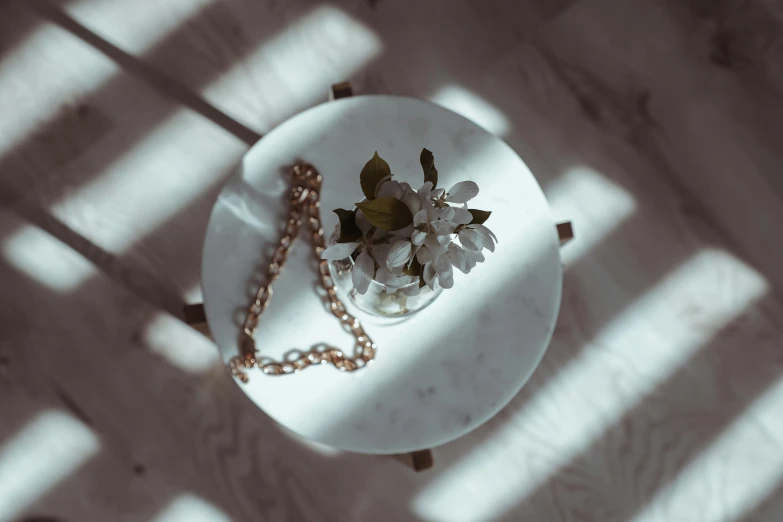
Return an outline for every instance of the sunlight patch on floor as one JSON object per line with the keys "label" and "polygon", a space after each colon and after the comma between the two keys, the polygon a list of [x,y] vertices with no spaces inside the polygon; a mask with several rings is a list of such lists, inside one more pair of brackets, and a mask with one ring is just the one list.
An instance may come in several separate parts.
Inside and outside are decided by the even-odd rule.
{"label": "sunlight patch on floor", "polygon": [[0,449],[0,522],[10,522],[19,514],[32,505],[60,482],[64,481],[100,449],[100,442],[94,432],[74,417],[59,411],[48,411],[41,414],[27,425],[13,438]]}
{"label": "sunlight patch on floor", "polygon": [[438,90],[429,100],[463,116],[479,125],[491,133],[502,138],[508,133],[511,124],[501,111],[482,98],[462,87],[455,85],[448,85]]}
{"label": "sunlight patch on floor", "polygon": [[[149,133],[135,146],[114,163],[100,176],[70,193],[68,197],[52,206],[52,213],[63,215],[88,211],[95,220],[105,220],[101,227],[92,227],[89,238],[105,249],[114,252],[121,252],[179,213],[212,188],[217,188],[229,174],[241,155],[242,147],[227,151],[219,145],[208,142],[209,129],[205,129],[207,135],[201,136],[194,132],[182,133],[183,129],[194,124],[197,117],[187,110],[180,111]],[[187,155],[182,152],[192,148],[194,140],[200,145],[198,153]],[[133,223],[131,228],[125,223]]]}
{"label": "sunlight patch on floor", "polygon": [[170,503],[152,522],[230,522],[232,519],[224,512],[212,504],[197,496],[187,493],[179,496]]}
{"label": "sunlight patch on floor", "polygon": [[[10,154],[25,140],[40,132],[40,141],[51,140],[56,137],[46,130],[53,122],[58,122],[60,127],[67,126],[67,121],[75,122],[69,127],[75,127],[77,119],[75,107],[72,120],[67,120],[68,108],[75,97],[75,91],[88,92],[118,73],[119,69],[114,63],[106,60],[89,46],[57,26],[42,21],[42,27],[37,30],[0,61],[0,114],[14,114],[13,118],[0,118],[0,132],[4,138],[0,142],[0,158]],[[52,70],[51,62],[62,58],[62,70]],[[42,82],[32,82],[31,77],[50,80]],[[31,161],[35,158],[22,158]]]}
{"label": "sunlight patch on floor", "polygon": [[[430,522],[488,521],[522,501],[562,466],[589,447],[604,430],[615,423],[700,349],[727,324],[760,299],[767,291],[767,284],[761,275],[727,252],[716,250],[704,250],[682,265],[630,306],[602,331],[535,394],[530,401],[485,442],[444,472],[412,501],[412,507],[418,515]],[[478,487],[472,478],[478,475],[495,478]],[[710,308],[700,307],[705,302],[710,302]]]}
{"label": "sunlight patch on floor", "polygon": [[[196,117],[187,111],[180,111],[165,124],[158,128],[98,177],[80,188],[70,191],[64,199],[51,206],[51,212],[100,248],[114,255],[121,255],[159,227],[173,218],[211,189],[216,189],[231,170],[241,153],[240,147],[232,154],[215,146],[215,154],[209,154],[210,145],[203,145],[199,157],[184,156],[181,151],[194,136],[182,133],[182,128]],[[72,290],[97,273],[96,267],[49,234],[32,225],[25,225],[8,237],[0,247],[11,263],[47,286],[58,291]],[[167,231],[172,236],[182,233],[181,226]],[[192,224],[184,223],[195,234]],[[208,201],[203,208],[208,213]]]}
{"label": "sunlight patch on floor", "polygon": [[637,204],[633,196],[622,188],[588,167],[581,166],[569,169],[561,177],[545,186],[545,193],[557,221],[572,221],[576,238],[561,248],[561,256],[567,266],[572,265],[582,258],[630,217],[637,210]]}
{"label": "sunlight patch on floor", "polygon": [[[754,507],[777,487],[783,477],[783,416],[783,378],[772,386],[758,399],[754,402],[701,454],[683,470],[675,480],[667,484],[648,504],[648,508],[632,520],[632,522],[650,522],[664,520],[698,520],[702,522],[732,522],[744,519]],[[706,502],[695,502],[694,499],[712,498],[713,491],[722,491],[721,498]]]}
{"label": "sunlight patch on floor", "polygon": [[2,252],[7,261],[20,271],[26,274],[36,281],[57,292],[64,293],[73,289],[96,272],[95,267],[83,257],[44,230],[29,224],[24,224],[2,244]]}
{"label": "sunlight patch on floor", "polygon": [[[267,130],[299,112],[327,99],[327,93],[330,85],[346,80],[381,54],[384,45],[376,32],[342,10],[331,6],[319,6],[304,15],[298,20],[284,28],[282,32],[268,41],[260,43],[257,50],[244,59],[241,67],[237,67],[222,76],[202,91],[211,98],[225,98],[228,93],[236,93],[236,84],[246,84],[250,75],[264,97],[249,101],[242,114],[237,112],[236,117],[250,125]],[[246,117],[247,110],[255,112],[252,116]]]}
{"label": "sunlight patch on floor", "polygon": [[[51,141],[53,137],[46,129],[53,116],[63,125],[70,106],[74,114],[72,127],[77,127],[76,104],[81,96],[86,98],[123,72],[117,65],[91,46],[67,31],[41,17],[41,26],[20,43],[0,61],[0,114],[14,114],[14,118],[0,120],[0,157],[10,153],[24,140],[39,131],[44,131],[40,139]],[[134,23],[133,52],[143,54],[166,38],[169,33],[194,14],[200,8],[198,1],[178,3],[178,15],[156,16],[143,15],[145,10],[135,9],[143,18],[143,23]],[[128,25],[128,16],[118,17],[115,12],[120,3],[95,1],[70,1],[63,8],[81,22],[90,23],[90,28],[99,26],[110,41],[112,22]],[[49,81],[30,81],[34,78],[45,78]],[[38,10],[31,1],[32,11]],[[52,69],[52,63],[57,63],[57,69]]]}
{"label": "sunlight patch on floor", "polygon": [[[148,134],[137,144],[108,167],[95,179],[75,190],[51,208],[53,214],[66,216],[87,214],[102,225],[87,227],[80,223],[66,223],[108,252],[120,254],[177,214],[205,192],[221,183],[246,148],[239,144],[233,144],[231,150],[226,150],[224,142],[210,139],[215,129],[203,125],[205,135],[201,138],[193,131],[183,134],[182,128],[198,129],[201,118],[188,110],[180,110]],[[274,106],[290,115],[297,111],[292,104],[310,105],[325,94],[328,86],[350,74],[380,53],[381,43],[374,33],[338,9],[320,6],[270,42],[261,46],[251,60],[258,60],[260,66],[297,63],[289,85],[278,84],[282,89],[279,93],[284,99]],[[50,287],[60,290],[72,290],[96,272],[89,265],[71,270],[59,269],[55,257],[42,255],[61,248],[61,244],[47,234],[28,227],[11,236],[2,247],[15,265]],[[291,55],[291,49],[301,48],[294,43],[300,38],[323,39],[324,54],[306,57]],[[214,83],[232,85],[232,75],[228,74]],[[193,147],[194,139],[200,144],[197,154],[182,154]],[[308,69],[307,81],[301,81],[301,67]],[[133,227],[122,225],[133,215]]]}
{"label": "sunlight patch on floor", "polygon": [[214,343],[203,335],[184,323],[179,319],[168,314],[160,313],[150,320],[144,329],[143,338],[144,345],[152,352],[162,357],[173,366],[189,373],[203,373],[223,364],[218,350]]}
{"label": "sunlight patch on floor", "polygon": [[159,6],[160,11],[149,9],[141,9],[136,5],[119,2],[106,2],[102,0],[69,0],[63,9],[72,17],[113,43],[134,54],[141,54],[153,48],[173,33],[179,30],[215,0],[196,0],[163,4]]}

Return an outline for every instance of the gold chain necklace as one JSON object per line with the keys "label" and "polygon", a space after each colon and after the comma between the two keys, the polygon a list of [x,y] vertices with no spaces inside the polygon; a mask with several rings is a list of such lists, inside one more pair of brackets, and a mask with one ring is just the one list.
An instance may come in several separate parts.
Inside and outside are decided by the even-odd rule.
{"label": "gold chain necklace", "polygon": [[[349,314],[344,305],[337,297],[335,286],[329,271],[328,261],[320,257],[325,248],[324,233],[320,218],[320,191],[323,177],[310,164],[295,165],[291,170],[293,185],[291,192],[288,222],[268,267],[264,282],[257,292],[254,301],[249,308],[239,340],[240,354],[229,361],[229,367],[233,376],[246,383],[250,380],[245,369],[258,367],[267,375],[287,375],[304,369],[311,365],[329,363],[342,371],[352,372],[365,366],[374,359],[377,347],[363,329],[358,319]],[[298,233],[303,218],[306,218],[311,232],[311,241],[314,254],[318,262],[321,283],[325,291],[329,310],[355,338],[356,342],[353,357],[346,356],[342,350],[323,344],[316,345],[307,353],[298,351],[299,357],[277,361],[267,357],[258,358],[254,335],[261,316],[268,305],[273,294],[271,286],[279,276]]]}

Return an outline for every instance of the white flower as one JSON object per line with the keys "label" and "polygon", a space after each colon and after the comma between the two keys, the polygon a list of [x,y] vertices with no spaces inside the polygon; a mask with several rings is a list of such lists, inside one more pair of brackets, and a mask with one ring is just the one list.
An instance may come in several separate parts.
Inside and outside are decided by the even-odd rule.
{"label": "white flower", "polygon": [[418,200],[418,207],[415,211],[411,208],[413,214],[415,215],[418,211],[427,206],[431,206],[432,202],[432,191],[433,185],[431,181],[427,181],[416,191],[416,195]]}
{"label": "white flower", "polygon": [[468,272],[474,268],[478,263],[486,261],[484,255],[480,252],[471,251],[465,250],[465,254],[466,260],[468,264]]}
{"label": "white flower", "polygon": [[452,266],[467,274],[476,266],[476,264],[485,260],[483,254],[479,251],[466,250],[452,242],[448,246],[446,252],[438,255],[430,262],[423,266],[423,277],[426,284],[433,289],[436,280],[444,289],[452,288],[453,284],[453,273]]}
{"label": "white flower", "polygon": [[425,282],[430,288],[434,288],[434,283],[436,279],[444,289],[453,287],[453,273],[452,266],[467,274],[476,264],[472,255],[468,254],[464,249],[452,242],[447,247],[446,251],[440,254],[436,255],[434,259],[423,267],[423,275]]}
{"label": "white flower", "polygon": [[369,239],[367,236],[372,228],[372,226],[366,218],[361,210],[357,210],[355,214],[355,224],[360,230],[363,237],[356,242],[342,243],[338,243],[327,248],[321,254],[321,259],[332,260],[341,260],[351,256],[356,249],[360,247],[364,248],[367,244]]}
{"label": "white flower", "polygon": [[365,294],[369,287],[371,281],[375,276],[375,269],[374,262],[366,248],[358,256],[352,270],[352,281],[354,286],[359,294]]}
{"label": "white flower", "polygon": [[[413,216],[421,209],[425,202],[429,202],[430,192],[432,186],[431,182],[427,182],[418,191],[414,191],[408,183],[388,179],[379,183],[376,193],[376,198],[387,197],[391,197],[406,203]],[[410,237],[414,227],[410,225],[401,229],[389,232],[390,235],[400,237]]]}
{"label": "white flower", "polygon": [[440,219],[450,221],[458,225],[468,225],[473,219],[473,215],[466,209],[455,207],[447,207],[440,210]]}
{"label": "white flower", "polygon": [[360,252],[353,264],[351,274],[353,284],[359,294],[365,294],[372,280],[375,276],[375,263],[377,259],[385,260],[387,252],[388,245],[372,243],[372,235],[370,231],[372,227],[360,209],[356,214],[355,222],[363,235],[358,242],[338,243],[327,248],[321,254],[322,259],[337,261],[349,258],[358,248]]}
{"label": "white flower", "polygon": [[484,247],[494,253],[495,248],[496,236],[486,226],[477,224],[468,225],[458,233],[459,241],[465,249],[476,252],[480,252]]}
{"label": "white flower", "polygon": [[447,219],[442,219],[441,215],[447,218],[452,214],[444,212],[452,209],[437,209],[430,203],[414,215],[413,222],[414,230],[411,235],[411,243],[418,248],[416,255],[419,262],[423,265],[431,261],[438,255],[446,251],[451,240],[451,235],[459,224]]}
{"label": "white flower", "polygon": [[409,240],[405,239],[401,239],[394,243],[391,247],[385,259],[386,266],[391,269],[404,266],[411,258],[413,246]]}
{"label": "white flower", "polygon": [[366,293],[371,281],[375,275],[375,265],[372,257],[370,253],[370,247],[365,243],[360,243],[340,243],[333,245],[326,249],[321,255],[322,259],[337,261],[349,258],[358,249],[362,250],[354,262],[351,272],[352,282],[358,293],[362,294]]}
{"label": "white flower", "polygon": [[[419,191],[414,191],[411,186],[407,183],[394,180],[389,180],[379,185],[376,197],[392,197],[404,202],[410,208],[412,216],[422,208],[421,188]],[[431,188],[431,183],[429,183]]]}
{"label": "white flower", "polygon": [[451,264],[462,272],[466,274],[475,266],[475,262],[471,264],[471,259],[464,249],[452,242],[449,246],[445,255],[447,256]]}
{"label": "white flower", "polygon": [[353,254],[356,249],[363,245],[362,243],[356,242],[351,242],[349,243],[338,243],[327,248],[321,253],[321,258],[327,260],[336,261],[345,259]]}
{"label": "white flower", "polygon": [[[356,214],[356,224],[363,234],[357,242],[336,244],[324,250],[321,259],[336,260],[351,259],[353,263],[351,274],[353,284],[359,294],[365,294],[373,279],[387,287],[390,292],[401,288],[408,295],[419,294],[418,278],[404,273],[414,258],[422,265],[422,279],[429,288],[434,289],[437,282],[443,288],[453,287],[453,267],[467,274],[480,262],[484,261],[483,249],[494,251],[497,238],[486,226],[472,223],[473,217],[466,204],[478,194],[479,188],[473,181],[458,182],[448,190],[434,189],[432,182],[426,182],[415,192],[409,184],[387,178],[377,185],[376,197],[391,197],[405,203],[413,216],[412,225],[396,231],[386,232],[373,228],[360,209]],[[455,232],[462,246],[451,241]]]}
{"label": "white flower", "polygon": [[423,267],[423,277],[426,284],[432,289],[434,289],[435,279],[444,289],[452,288],[453,284],[453,273],[452,266],[448,254],[445,252],[437,256]]}
{"label": "white flower", "polygon": [[395,180],[389,180],[380,182],[376,190],[376,198],[391,197],[404,201],[405,196],[410,193],[414,193],[411,186],[405,182],[399,182]]}
{"label": "white flower", "polygon": [[380,267],[375,274],[375,280],[384,285],[390,288],[395,289],[401,288],[410,284],[417,280],[415,277],[410,276],[400,273],[396,273],[384,267]]}
{"label": "white flower", "polygon": [[453,203],[463,204],[474,198],[479,192],[479,187],[474,181],[464,181],[456,184],[448,190],[445,196],[445,201]]}

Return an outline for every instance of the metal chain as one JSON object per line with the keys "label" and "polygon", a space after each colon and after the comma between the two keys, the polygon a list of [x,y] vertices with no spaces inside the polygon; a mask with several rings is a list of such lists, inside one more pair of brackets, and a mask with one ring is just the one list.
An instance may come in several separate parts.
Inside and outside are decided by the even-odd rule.
{"label": "metal chain", "polygon": [[[250,306],[240,336],[240,355],[229,360],[229,367],[233,376],[245,383],[250,379],[245,369],[257,367],[269,375],[287,375],[304,369],[311,365],[329,363],[342,371],[352,372],[365,366],[373,360],[377,347],[363,329],[358,319],[349,314],[344,305],[337,297],[335,286],[329,271],[328,261],[320,259],[325,247],[324,233],[320,218],[320,191],[323,178],[312,165],[303,164],[292,167],[293,187],[291,193],[288,222],[268,267],[264,282],[257,292],[254,301]],[[310,228],[313,251],[318,263],[321,283],[325,291],[329,310],[355,338],[356,342],[353,356],[347,356],[341,349],[321,344],[292,360],[276,361],[266,357],[258,358],[254,336],[261,316],[271,300],[273,293],[271,286],[279,276],[304,218]]]}

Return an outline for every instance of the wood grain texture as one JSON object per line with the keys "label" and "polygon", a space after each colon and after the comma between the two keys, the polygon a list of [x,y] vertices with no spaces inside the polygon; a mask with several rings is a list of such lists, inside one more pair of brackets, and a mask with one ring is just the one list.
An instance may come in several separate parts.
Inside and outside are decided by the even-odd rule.
{"label": "wood grain texture", "polygon": [[[783,104],[780,0],[663,1],[643,0],[392,2],[224,2],[169,0],[140,8],[137,2],[57,2],[54,6],[126,55],[126,64],[54,23],[42,8],[19,2],[0,3],[0,371],[0,500],[0,520],[194,520],[197,512],[211,520],[365,520],[472,521],[513,520],[777,522],[783,513],[781,287],[779,228],[783,218],[780,138]],[[350,79],[356,93],[379,92],[443,99],[457,111],[481,108],[505,120],[504,138],[523,156],[545,189],[558,219],[573,221],[578,236],[563,248],[566,276],[561,317],[550,350],[529,384],[501,414],[476,432],[434,451],[436,467],[417,475],[396,462],[318,448],[283,431],[256,409],[232,383],[209,342],[178,319],[184,302],[197,302],[202,234],[217,190],[249,146],[231,127],[259,134],[326,97],[328,85]],[[100,442],[98,453],[69,467],[63,479],[42,489],[43,478],[8,456],[17,441],[50,410],[72,419],[51,442],[53,455],[64,455],[86,432]],[[1,491],[9,479],[31,490],[30,501],[10,503]],[[221,113],[238,127],[217,124],[208,115]],[[145,67],[160,73],[151,85]],[[53,472],[64,460],[43,463]]]}

